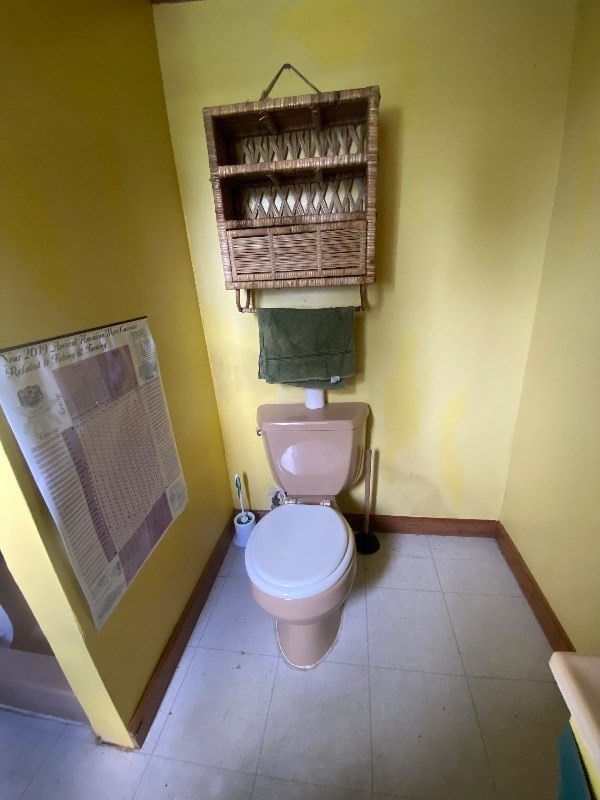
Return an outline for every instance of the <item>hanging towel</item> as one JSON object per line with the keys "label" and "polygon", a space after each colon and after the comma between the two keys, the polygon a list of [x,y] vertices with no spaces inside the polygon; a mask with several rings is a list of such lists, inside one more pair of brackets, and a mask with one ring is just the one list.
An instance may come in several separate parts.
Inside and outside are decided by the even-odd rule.
{"label": "hanging towel", "polygon": [[315,309],[261,308],[257,309],[260,342],[259,377],[270,383],[288,384],[305,388],[339,388],[345,384],[345,379],[354,374],[354,349],[353,330],[354,310],[351,306],[342,308]]}

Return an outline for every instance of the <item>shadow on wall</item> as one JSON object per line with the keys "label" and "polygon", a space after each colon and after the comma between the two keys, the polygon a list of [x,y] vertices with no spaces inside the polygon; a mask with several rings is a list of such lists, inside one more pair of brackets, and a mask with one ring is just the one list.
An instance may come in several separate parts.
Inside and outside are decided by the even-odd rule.
{"label": "shadow on wall", "polygon": [[[446,275],[442,264],[435,269],[443,285],[451,278],[454,285],[449,288],[460,292],[465,302],[474,310],[487,307],[492,300],[505,293],[507,298],[515,295],[515,281],[521,278],[537,282],[541,276],[542,260],[540,256],[538,270],[523,270],[532,255],[531,224],[540,232],[538,253],[542,256],[547,230],[540,222],[540,181],[527,180],[527,175],[538,176],[547,160],[547,149],[544,142],[544,119],[539,122],[540,146],[534,150],[529,141],[521,143],[513,138],[498,138],[491,135],[489,125],[469,128],[462,142],[455,144],[456,162],[450,165],[432,163],[428,181],[443,176],[454,188],[445,223],[441,231],[444,261],[460,264],[460,271],[453,276]],[[553,175],[549,175],[547,183],[549,193],[554,189]],[[479,335],[479,342],[487,347],[489,343]],[[526,242],[526,249],[520,249],[521,241]],[[485,319],[477,319],[485,328]]]}
{"label": "shadow on wall", "polygon": [[[380,481],[387,482],[393,480],[397,495],[397,508],[405,510],[401,513],[413,516],[430,516],[430,509],[434,507],[438,509],[437,516],[451,516],[450,511],[439,488],[424,476],[391,468],[381,457],[380,450],[373,450],[370,508],[371,515],[377,514],[377,501],[378,485]],[[337,499],[340,506],[347,513],[364,513],[364,470],[359,483],[363,488],[362,496],[353,497],[349,492],[341,493]],[[371,416],[367,422],[367,444],[371,438]],[[371,521],[370,530],[376,532]]]}
{"label": "shadow on wall", "polygon": [[393,287],[396,279],[396,252],[399,235],[398,226],[400,215],[400,191],[402,175],[403,156],[402,113],[398,108],[384,108],[380,111],[378,145],[380,165],[378,171],[378,179],[377,196],[386,198],[387,213],[379,213],[377,218],[376,237],[376,269],[377,283],[387,287]]}
{"label": "shadow on wall", "polygon": [[[389,165],[394,164],[396,168],[378,169],[378,180],[377,193],[378,197],[386,197],[390,201],[387,207],[393,209],[393,213],[378,213],[376,225],[375,265],[376,283],[368,286],[367,293],[367,307],[369,311],[380,308],[390,287],[393,288],[396,278],[396,252],[397,248],[402,160],[402,118],[400,109],[387,109],[380,111],[378,145],[380,164]],[[358,386],[366,380],[366,360],[365,329],[367,313],[356,314],[355,323],[355,362],[356,374],[355,381]]]}
{"label": "shadow on wall", "polygon": [[54,655],[52,650],[20,590],[13,578],[3,558],[0,553],[0,606],[6,614],[13,628],[12,648],[17,650],[46,655]]}

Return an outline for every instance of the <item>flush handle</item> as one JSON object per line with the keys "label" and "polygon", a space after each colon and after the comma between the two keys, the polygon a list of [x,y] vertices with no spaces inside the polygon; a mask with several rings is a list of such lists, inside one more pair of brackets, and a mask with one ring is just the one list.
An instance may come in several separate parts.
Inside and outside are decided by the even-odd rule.
{"label": "flush handle", "polygon": [[262,429],[258,427],[256,430],[256,435],[260,437],[263,436],[263,431]]}

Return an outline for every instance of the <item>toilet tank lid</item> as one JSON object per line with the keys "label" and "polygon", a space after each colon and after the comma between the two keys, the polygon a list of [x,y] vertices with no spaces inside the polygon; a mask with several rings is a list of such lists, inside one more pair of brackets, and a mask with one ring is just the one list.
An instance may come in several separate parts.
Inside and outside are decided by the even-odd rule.
{"label": "toilet tank lid", "polygon": [[366,403],[357,402],[353,403],[327,403],[322,409],[307,409],[304,404],[267,404],[259,406],[257,410],[257,425],[264,430],[275,430],[280,427],[298,426],[306,430],[347,430],[359,428],[363,426],[369,414],[369,407]]}

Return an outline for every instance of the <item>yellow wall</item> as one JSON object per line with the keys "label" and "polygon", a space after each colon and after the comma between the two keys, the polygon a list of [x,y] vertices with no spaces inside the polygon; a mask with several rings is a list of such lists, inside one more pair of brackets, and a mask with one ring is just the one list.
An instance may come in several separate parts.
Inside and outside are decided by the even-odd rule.
{"label": "yellow wall", "polygon": [[[380,450],[377,513],[498,518],[557,177],[567,91],[574,8],[572,0],[484,0],[376,0],[263,0],[259,2],[213,1],[155,6],[155,18],[168,112],[201,309],[217,396],[229,470],[249,473],[252,506],[265,509],[268,489],[273,486],[260,440],[255,435],[255,409],[259,403],[301,401],[302,391],[267,385],[257,379],[258,340],[256,318],[236,312],[233,295],[223,285],[201,112],[203,106],[256,99],[283,62],[291,62],[323,90],[379,84],[382,92],[377,247],[377,284],[369,290],[370,311],[356,320],[359,374],[353,386],[331,395],[334,400],[360,399],[369,403],[373,413],[371,445]],[[342,290],[334,295],[319,291],[261,294],[264,305],[355,304],[357,290]],[[287,72],[272,94],[283,95],[309,91],[299,79]],[[347,511],[361,507],[362,486],[342,502]]]}
{"label": "yellow wall", "polygon": [[[231,509],[221,435],[192,272],[162,90],[151,5],[145,0],[72,0],[31,4],[13,0],[4,3],[0,15],[0,76],[2,103],[2,133],[0,137],[0,248],[3,304],[0,319],[0,347],[147,314],[156,343],[167,398],[190,498],[187,509],[168,532],[101,631],[97,634],[60,540],[6,424],[1,425],[2,439],[69,606],[60,600],[54,576],[39,560],[25,565],[26,553],[14,540],[27,525],[26,510],[4,495],[14,513],[3,527],[0,545],[58,658],[69,675],[79,625],[88,653],[121,719],[128,722],[170,634],[202,570]],[[39,607],[44,587],[53,613]],[[70,605],[77,625],[65,624],[64,613]]]}
{"label": "yellow wall", "polygon": [[580,7],[575,40],[563,152],[538,305],[511,458],[501,518],[578,651],[600,655],[600,543],[598,513],[598,496],[600,481],[600,329],[599,325],[600,277],[600,4],[595,0],[584,0]]}
{"label": "yellow wall", "polygon": [[35,520],[28,506],[15,474],[0,441],[0,548],[16,582],[21,586],[41,628],[50,636],[56,647],[62,669],[96,733],[102,740],[126,747],[134,746],[131,737],[102,679],[87,647],[75,614],[49,557]]}

